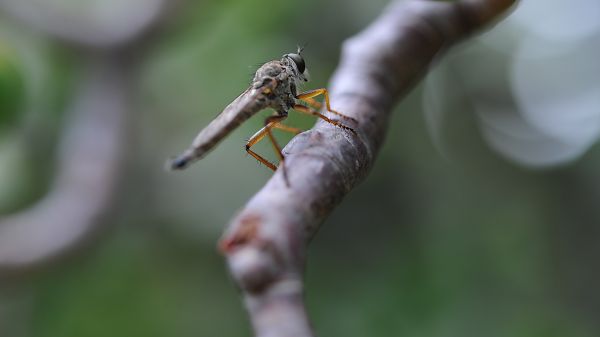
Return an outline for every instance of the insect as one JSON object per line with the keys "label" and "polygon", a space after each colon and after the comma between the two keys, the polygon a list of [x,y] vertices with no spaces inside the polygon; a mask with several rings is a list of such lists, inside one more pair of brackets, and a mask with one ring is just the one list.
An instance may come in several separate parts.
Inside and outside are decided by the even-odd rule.
{"label": "insect", "polygon": [[288,185],[284,162],[284,156],[280,147],[273,135],[272,130],[277,129],[295,134],[299,134],[302,130],[282,124],[283,120],[287,119],[289,109],[293,109],[301,113],[312,115],[340,128],[356,134],[355,130],[337,120],[331,119],[318,111],[323,105],[314,98],[323,94],[325,106],[327,111],[346,120],[356,120],[332,109],[330,105],[329,96],[327,89],[318,89],[297,93],[297,89],[300,84],[309,80],[305,62],[301,55],[302,49],[298,48],[297,52],[283,55],[280,60],[273,60],[266,63],[257,70],[250,86],[231,103],[207,126],[199,132],[189,148],[180,155],[167,163],[168,168],[175,170],[180,170],[185,168],[195,161],[201,159],[223,139],[238,126],[261,110],[268,108],[274,109],[275,113],[265,119],[264,126],[246,142],[245,149],[251,156],[272,170],[276,171],[278,167],[251,149],[251,148],[266,136],[270,141],[280,161],[286,181]]}

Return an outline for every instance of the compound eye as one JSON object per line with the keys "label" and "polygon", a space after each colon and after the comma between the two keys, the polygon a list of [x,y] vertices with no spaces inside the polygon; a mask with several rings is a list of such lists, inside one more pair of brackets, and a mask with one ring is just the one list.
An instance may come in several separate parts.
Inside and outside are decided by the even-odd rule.
{"label": "compound eye", "polygon": [[299,72],[302,73],[304,73],[306,67],[305,64],[304,60],[301,55],[292,53],[291,54],[287,54],[287,56],[293,60],[297,67]]}

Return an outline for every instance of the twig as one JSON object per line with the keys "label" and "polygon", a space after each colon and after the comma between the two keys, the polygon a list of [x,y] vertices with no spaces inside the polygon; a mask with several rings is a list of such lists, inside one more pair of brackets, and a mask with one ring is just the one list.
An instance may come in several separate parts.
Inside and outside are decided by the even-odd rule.
{"label": "twig", "polygon": [[220,243],[220,249],[226,255],[231,274],[242,292],[256,337],[308,337],[314,335],[305,311],[303,300],[303,276],[307,244],[325,218],[351,189],[368,174],[384,139],[391,110],[396,103],[426,72],[436,57],[447,48],[497,19],[514,4],[516,0],[468,0],[452,2],[414,0],[393,2],[373,24],[362,32],[344,43],[341,61],[331,83],[331,97],[336,109],[358,120],[357,125],[351,125],[358,133],[358,137],[322,122],[317,123],[313,129],[294,138],[285,149],[287,174],[292,187],[287,187],[279,170],[271,179],[247,204],[229,226]]}
{"label": "twig", "polygon": [[119,60],[102,58],[98,60],[89,61],[69,117],[70,124],[64,137],[60,151],[58,174],[50,193],[35,205],[19,213],[14,214],[0,220],[0,277],[23,272],[49,261],[81,244],[83,240],[96,230],[106,211],[112,204],[122,169],[123,153],[126,134],[125,129],[127,112],[130,108],[131,89],[129,72]]}
{"label": "twig", "polygon": [[66,131],[61,144],[57,175],[49,193],[36,204],[20,212],[0,219],[0,278],[31,271],[79,247],[105,222],[104,218],[113,205],[119,182],[124,173],[123,152],[127,147],[127,122],[135,95],[133,85],[135,71],[131,59],[139,56],[140,46],[149,39],[154,31],[166,18],[170,11],[180,1],[154,0],[140,2],[141,9],[126,3],[111,9],[118,13],[119,18],[106,14],[95,20],[85,20],[59,6],[32,0],[0,0],[0,8],[27,25],[37,29],[47,36],[77,49],[85,63],[84,76],[75,93]]}
{"label": "twig", "polygon": [[130,43],[146,33],[150,27],[160,20],[166,11],[167,0],[155,0],[141,1],[138,6],[113,4],[110,12],[99,15],[92,15],[73,11],[73,7],[68,5],[62,6],[56,3],[49,3],[45,1],[33,0],[0,0],[0,8],[27,25],[55,39],[71,44],[96,48],[113,48]]}

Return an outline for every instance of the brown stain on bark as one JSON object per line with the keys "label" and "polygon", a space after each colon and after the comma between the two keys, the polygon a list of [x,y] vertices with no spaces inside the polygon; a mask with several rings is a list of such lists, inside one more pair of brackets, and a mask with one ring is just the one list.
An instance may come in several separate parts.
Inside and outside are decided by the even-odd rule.
{"label": "brown stain on bark", "polygon": [[258,228],[261,222],[260,216],[253,214],[248,214],[240,219],[240,223],[236,230],[227,237],[221,240],[218,246],[219,251],[224,254],[230,253],[237,248],[246,244],[256,239],[257,238]]}

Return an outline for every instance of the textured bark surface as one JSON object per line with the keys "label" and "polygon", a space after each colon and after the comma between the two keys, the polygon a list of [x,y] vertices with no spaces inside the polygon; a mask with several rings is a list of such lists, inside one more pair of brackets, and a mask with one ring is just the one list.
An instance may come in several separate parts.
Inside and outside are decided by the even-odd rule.
{"label": "textured bark surface", "polygon": [[432,63],[444,50],[499,18],[514,4],[516,0],[469,0],[454,2],[414,1],[394,1],[377,20],[359,34],[344,42],[340,63],[330,83],[331,100],[333,108],[357,120],[355,124],[346,122],[359,133],[355,135],[320,121],[314,128],[295,137],[285,148],[287,172],[291,186],[287,188],[280,169],[272,178],[246,205],[232,222],[223,237],[219,246],[227,259],[231,274],[241,290],[257,337],[297,337],[314,335],[303,304],[303,277],[307,244],[326,217],[350,190],[368,174],[384,140],[390,114],[394,106],[426,72]]}

